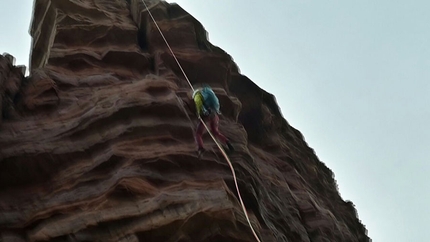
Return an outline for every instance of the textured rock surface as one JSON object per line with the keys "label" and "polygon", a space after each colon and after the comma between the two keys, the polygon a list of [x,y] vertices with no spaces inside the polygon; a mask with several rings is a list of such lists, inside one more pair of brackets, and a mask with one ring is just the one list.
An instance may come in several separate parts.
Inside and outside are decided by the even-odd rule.
{"label": "textured rock surface", "polygon": [[[193,134],[196,118],[190,99],[190,90],[178,67],[139,0],[36,0],[34,6],[34,16],[30,32],[33,38],[30,76],[23,79],[22,68],[14,67],[8,58],[0,57],[0,92],[2,100],[2,122],[0,126],[0,241],[255,241],[240,207],[229,167],[212,141],[206,135],[205,144],[209,151],[202,161],[196,158]],[[233,140],[237,151],[231,158],[236,170],[241,193],[253,224],[262,241],[369,241],[364,227],[359,221],[352,203],[343,201],[339,195],[332,172],[316,157],[312,149],[308,147],[299,131],[290,126],[282,116],[274,98],[240,73],[229,55],[208,42],[205,31],[201,24],[177,5],[151,1],[150,8],[193,85],[203,81],[214,87],[222,106],[221,131]]]}
{"label": "textured rock surface", "polygon": [[20,87],[23,85],[24,75],[26,69],[25,66],[14,66],[15,58],[9,54],[5,53],[2,55],[0,55],[0,114],[0,125],[4,118],[15,117],[16,113],[14,102],[15,98],[20,95],[19,94]]}

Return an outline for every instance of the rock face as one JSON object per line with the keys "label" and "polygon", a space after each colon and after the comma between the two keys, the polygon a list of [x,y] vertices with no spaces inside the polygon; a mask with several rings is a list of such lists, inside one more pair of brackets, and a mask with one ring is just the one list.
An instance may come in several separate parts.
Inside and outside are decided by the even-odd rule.
{"label": "rock face", "polygon": [[[208,151],[202,160],[197,159],[193,134],[197,119],[191,100],[191,90],[142,3],[137,0],[36,0],[30,33],[33,38],[29,77],[23,78],[22,67],[14,67],[9,56],[0,56],[0,85],[2,120],[0,127],[0,241],[251,241],[255,241],[239,203],[229,166],[209,136],[205,135],[205,145]],[[158,1],[146,2],[193,85],[203,82],[211,85],[219,97],[222,113],[219,130],[233,141],[236,151],[230,158],[235,168],[241,193],[252,223],[261,241],[369,241],[364,227],[358,219],[352,203],[341,200],[332,172],[321,162],[307,145],[299,131],[290,126],[282,116],[273,96],[261,89],[239,71],[229,55],[208,41],[203,26],[178,5]]]}
{"label": "rock face", "polygon": [[6,54],[0,55],[0,126],[3,119],[12,117],[16,114],[14,102],[15,97],[19,96],[19,91],[23,81],[24,81],[25,66],[14,66],[15,58],[9,54],[5,53]]}

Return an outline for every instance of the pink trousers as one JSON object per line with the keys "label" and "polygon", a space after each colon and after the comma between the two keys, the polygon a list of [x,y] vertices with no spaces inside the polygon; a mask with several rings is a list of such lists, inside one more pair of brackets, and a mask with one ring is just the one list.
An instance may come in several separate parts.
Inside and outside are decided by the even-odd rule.
{"label": "pink trousers", "polygon": [[[212,134],[220,141],[224,144],[227,142],[227,138],[219,132],[218,127],[219,122],[219,118],[217,114],[202,118],[206,123],[209,123],[209,126]],[[202,137],[205,130],[206,130],[204,126],[200,120],[199,121],[199,125],[198,123],[195,138],[197,143],[198,149],[203,148],[203,141]]]}

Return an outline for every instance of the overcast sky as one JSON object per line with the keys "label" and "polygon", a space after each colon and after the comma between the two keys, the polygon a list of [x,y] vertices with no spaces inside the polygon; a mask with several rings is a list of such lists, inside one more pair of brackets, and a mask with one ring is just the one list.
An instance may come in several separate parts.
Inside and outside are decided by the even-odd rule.
{"label": "overcast sky", "polygon": [[[230,54],[243,73],[265,90],[275,95],[284,116],[291,125],[301,131],[309,145],[315,150],[317,155],[335,174],[343,199],[353,201],[364,224],[374,242],[430,242],[430,151],[430,107],[430,1],[403,1],[373,0],[351,1],[345,0],[313,1],[307,0],[297,1],[285,0],[263,1],[237,0],[174,0],[202,23],[209,33],[210,41]],[[7,52],[17,57],[17,64],[28,64],[30,37],[28,33],[31,16],[32,0],[3,1],[0,10],[0,53]]]}

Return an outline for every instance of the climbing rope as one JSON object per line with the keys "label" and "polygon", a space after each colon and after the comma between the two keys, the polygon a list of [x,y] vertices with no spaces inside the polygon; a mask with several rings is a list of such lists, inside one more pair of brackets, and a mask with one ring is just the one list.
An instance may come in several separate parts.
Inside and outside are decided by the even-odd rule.
{"label": "climbing rope", "polygon": [[[234,180],[234,181],[240,202],[244,213],[248,223],[251,229],[253,234],[258,242],[261,242],[254,229],[251,223],[247,213],[246,208],[243,202],[237,181],[235,171],[231,162],[228,156],[222,147],[211,132],[210,131],[203,119],[199,116],[199,119],[202,123],[216,144],[228,163],[230,167]],[[181,65],[175,55],[164,35],[159,27],[157,23],[144,0],[141,0],[145,6],[147,11],[149,15],[153,21],[159,32],[167,46],[175,60],[193,92],[195,91],[191,83]]]}

